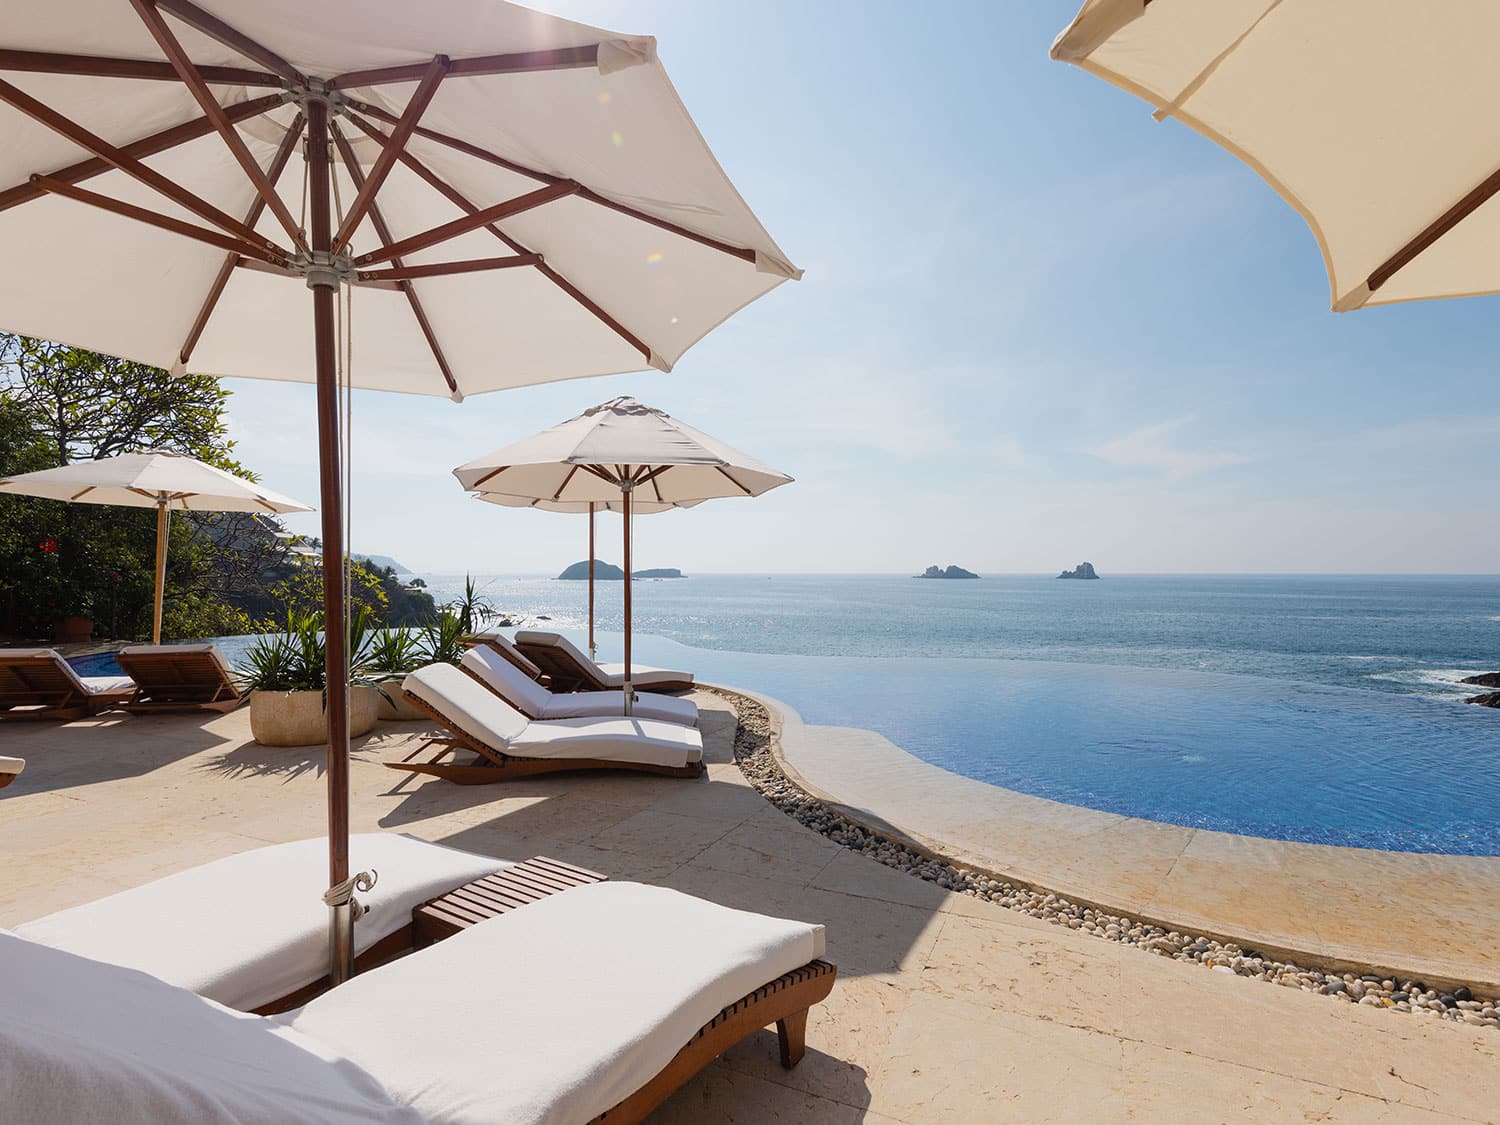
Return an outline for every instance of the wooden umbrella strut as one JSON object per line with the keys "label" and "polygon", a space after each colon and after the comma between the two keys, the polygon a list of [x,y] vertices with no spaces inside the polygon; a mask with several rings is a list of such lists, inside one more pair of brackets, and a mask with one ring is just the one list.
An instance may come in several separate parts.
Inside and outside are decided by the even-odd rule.
{"label": "wooden umbrella strut", "polygon": [[590,659],[597,660],[597,651],[595,637],[595,561],[596,551],[595,528],[595,502],[589,502],[589,560],[588,583],[588,610],[589,626],[588,643]]}
{"label": "wooden umbrella strut", "polygon": [[152,645],[160,645],[164,602],[165,570],[171,518],[168,499],[164,494],[157,497],[157,530]]}

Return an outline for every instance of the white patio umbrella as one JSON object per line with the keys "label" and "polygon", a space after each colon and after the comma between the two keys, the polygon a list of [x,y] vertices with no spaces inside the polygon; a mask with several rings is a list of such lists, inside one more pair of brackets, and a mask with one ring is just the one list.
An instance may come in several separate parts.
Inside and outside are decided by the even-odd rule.
{"label": "white patio umbrella", "polygon": [[[725,177],[656,58],[654,39],[621,35],[495,0],[256,0],[9,0],[0,7],[0,161],[0,327],[159,365],[236,376],[315,382],[323,544],[329,562],[345,556],[339,443],[348,421],[341,386],[449,396],[672,364],[708,330],[797,272]],[[348,974],[354,880],[348,877],[348,699],[345,691],[328,692],[332,981]],[[324,608],[329,625],[346,617],[342,574],[324,566]],[[348,683],[344,630],[328,628],[328,684]]]}
{"label": "white patio umbrella", "polygon": [[1500,103],[1500,76],[1493,54],[1500,37],[1500,7],[1489,0],[1448,0],[1434,5],[1391,0],[1319,0],[1315,3],[1281,3],[1277,0],[1090,0],[1050,49],[1052,58],[1071,63],[1151,103],[1157,120],[1174,117],[1239,157],[1304,217],[1322,250],[1335,311],[1413,300],[1500,292],[1500,156],[1495,143],[1494,107]]}
{"label": "white patio umbrella", "polygon": [[[596,538],[595,515],[600,511],[624,512],[621,501],[599,502],[557,502],[540,498],[527,498],[477,492],[475,499],[507,507],[524,508],[554,513],[588,515],[588,648],[590,657],[597,659],[597,647],[595,641],[595,580]],[[696,505],[697,501],[676,504],[636,501],[631,506],[631,515],[655,514]]]}
{"label": "white patio umbrella", "polygon": [[313,511],[308,506],[184,454],[168,450],[149,450],[72,463],[61,467],[0,479],[0,494],[27,495],[68,502],[131,507],[156,507],[157,525],[152,643],[160,644],[167,550],[171,510],[257,512],[276,514]]}
{"label": "white patio umbrella", "polygon": [[463,487],[483,495],[494,494],[553,504],[618,503],[624,519],[624,711],[631,714],[633,695],[631,680],[631,572],[632,515],[636,490],[643,491],[647,504],[671,506],[731,496],[756,496],[793,480],[788,476],[632,397],[617,397],[563,423],[456,468],[453,473]]}

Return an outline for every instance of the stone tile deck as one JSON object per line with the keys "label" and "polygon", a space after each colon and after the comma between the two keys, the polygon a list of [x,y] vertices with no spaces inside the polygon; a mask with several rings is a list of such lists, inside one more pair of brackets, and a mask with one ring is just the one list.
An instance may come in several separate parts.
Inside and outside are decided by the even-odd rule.
{"label": "stone tile deck", "polygon": [[815,795],[867,824],[884,826],[926,849],[1086,902],[1191,933],[1230,939],[1272,955],[1314,960],[1340,970],[1374,968],[1433,983],[1468,984],[1490,996],[1500,995],[1500,858],[1399,853],[1270,840],[1182,827],[1079,808],[991,786],[932,766],[871,731],[807,725],[785,704],[763,700],[783,717],[780,757],[787,773]]}
{"label": "stone tile deck", "polygon": [[[392,829],[514,860],[542,852],[626,878],[659,882],[730,905],[824,922],[841,979],[809,1023],[807,1057],[794,1072],[778,1067],[774,1034],[764,1031],[711,1066],[657,1112],[659,1122],[1287,1121],[1444,1122],[1500,1118],[1500,1036],[1492,1031],[1368,1009],[1191,966],[1087,937],[938,888],[867,861],[794,824],[751,791],[731,761],[732,715],[718,697],[699,695],[711,765],[706,781],[586,773],[478,789],[406,780],[378,764],[405,752],[421,725],[385,725],[358,745],[351,774],[354,830]],[[0,726],[0,752],[28,758],[27,771],[0,796],[0,925],[8,925],[241,849],[322,833],[325,797],[318,753],[256,747],[245,710],[209,719],[158,716],[108,717],[63,726]]]}

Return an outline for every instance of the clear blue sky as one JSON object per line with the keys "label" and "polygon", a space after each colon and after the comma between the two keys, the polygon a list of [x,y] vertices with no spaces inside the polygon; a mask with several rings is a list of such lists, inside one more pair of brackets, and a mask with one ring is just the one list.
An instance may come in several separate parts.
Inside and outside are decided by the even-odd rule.
{"label": "clear blue sky", "polygon": [[[1245,167],[1176,123],[1153,124],[1146,105],[1046,56],[1076,3],[788,3],[781,0],[572,0],[536,6],[623,32],[656,34],[663,63],[729,175],[806,277],[751,306],[688,353],[674,371],[579,381],[450,401],[365,393],[355,399],[354,545],[426,571],[551,572],[584,555],[581,519],[496,509],[467,499],[448,472],[455,465],[618,394],[634,394],[796,476],[798,482],[754,501],[729,500],[637,521],[638,563],[704,571],[909,571],[952,561],[983,572],[1052,571],[1088,558],[1103,571],[1493,572],[1500,546],[1492,499],[1500,426],[1494,389],[1500,298],[1414,304],[1334,316],[1316,244],[1300,219]],[[242,460],[278,491],[317,501],[311,387],[232,381],[232,424]],[[315,534],[316,516],[291,525]]]}

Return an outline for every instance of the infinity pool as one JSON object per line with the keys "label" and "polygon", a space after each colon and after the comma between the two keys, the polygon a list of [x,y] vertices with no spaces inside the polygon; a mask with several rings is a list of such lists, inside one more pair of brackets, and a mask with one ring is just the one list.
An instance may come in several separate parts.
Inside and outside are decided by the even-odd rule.
{"label": "infinity pool", "polygon": [[[1052,800],[1168,823],[1276,839],[1404,851],[1500,856],[1500,711],[1425,697],[1210,672],[1019,660],[819,657],[743,653],[694,648],[659,637],[637,637],[634,649],[640,662],[692,669],[700,680],[738,686],[785,700],[810,723],[871,729],[931,763],[978,780]],[[75,660],[83,674],[112,674],[115,662],[106,656]],[[220,641],[232,661],[244,650],[244,637]],[[619,636],[603,634],[601,655],[618,656]]]}

